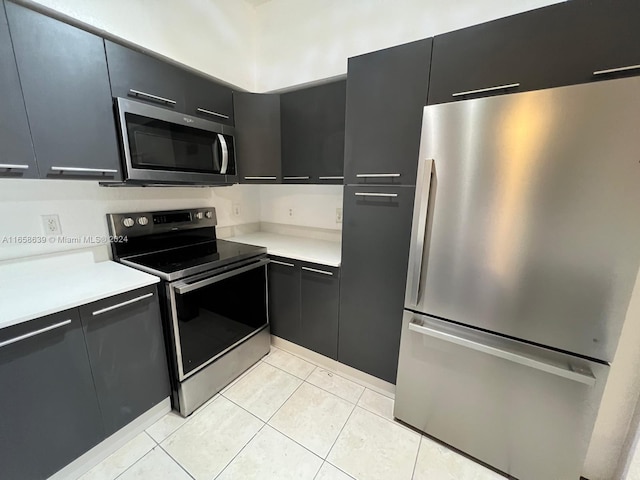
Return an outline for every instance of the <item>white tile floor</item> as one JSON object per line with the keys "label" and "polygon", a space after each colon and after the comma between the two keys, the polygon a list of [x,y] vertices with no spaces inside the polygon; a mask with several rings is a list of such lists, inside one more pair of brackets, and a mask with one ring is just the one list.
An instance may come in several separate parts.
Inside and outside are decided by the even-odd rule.
{"label": "white tile floor", "polygon": [[191,480],[237,479],[312,480],[505,480],[501,476],[393,421],[393,400],[286,352],[272,347],[271,353],[186,420],[172,412],[135,438],[80,479],[85,480]]}

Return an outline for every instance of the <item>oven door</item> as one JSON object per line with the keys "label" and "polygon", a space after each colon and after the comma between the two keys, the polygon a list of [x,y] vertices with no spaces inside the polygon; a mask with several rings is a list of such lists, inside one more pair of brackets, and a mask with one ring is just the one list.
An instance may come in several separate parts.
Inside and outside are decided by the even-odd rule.
{"label": "oven door", "polygon": [[179,379],[181,381],[196,373],[225,353],[268,326],[267,291],[266,267],[270,260],[264,258],[257,261],[245,262],[234,268],[225,267],[216,271],[198,275],[169,284],[171,319]]}
{"label": "oven door", "polygon": [[126,175],[126,180],[143,183],[198,184],[225,184],[237,181],[233,128],[228,126],[158,107],[122,98],[116,100],[119,119],[119,124]]}

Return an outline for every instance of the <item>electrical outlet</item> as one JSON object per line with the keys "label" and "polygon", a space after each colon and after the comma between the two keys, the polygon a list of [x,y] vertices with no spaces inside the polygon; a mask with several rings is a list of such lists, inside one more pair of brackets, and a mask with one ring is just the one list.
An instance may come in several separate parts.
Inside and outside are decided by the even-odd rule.
{"label": "electrical outlet", "polygon": [[236,217],[241,215],[241,207],[240,203],[234,203],[233,206],[233,215],[236,216]]}
{"label": "electrical outlet", "polygon": [[61,225],[57,214],[52,215],[41,215],[42,223],[45,235],[51,235],[49,236],[57,235],[62,235]]}
{"label": "electrical outlet", "polygon": [[342,208],[336,208],[336,223],[342,223]]}
{"label": "electrical outlet", "polygon": [[288,216],[291,218],[295,217],[294,216],[294,210],[293,208],[289,208],[288,211]]}

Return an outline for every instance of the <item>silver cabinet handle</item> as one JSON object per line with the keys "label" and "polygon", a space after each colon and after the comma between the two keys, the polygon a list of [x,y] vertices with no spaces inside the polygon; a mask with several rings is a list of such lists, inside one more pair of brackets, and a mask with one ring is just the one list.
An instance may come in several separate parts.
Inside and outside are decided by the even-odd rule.
{"label": "silver cabinet handle", "polygon": [[454,93],[453,92],[452,97],[462,96],[474,94],[494,91],[498,90],[511,89],[520,86],[520,83],[513,83],[511,84],[507,84],[490,87],[473,90],[466,91]]}
{"label": "silver cabinet handle", "polygon": [[29,169],[29,165],[17,164],[0,164],[0,169],[16,169],[25,170]]}
{"label": "silver cabinet handle", "polygon": [[68,167],[52,166],[50,171],[59,172],[67,172],[90,173],[94,174],[98,173],[102,174],[113,173],[117,173],[118,171],[114,169],[101,169],[78,167]]}
{"label": "silver cabinet handle", "polygon": [[344,176],[321,176],[320,175],[319,180],[340,180],[344,179]]}
{"label": "silver cabinet handle", "polygon": [[283,179],[286,180],[307,180],[311,178],[308,176],[284,176]]}
{"label": "silver cabinet handle", "polygon": [[277,177],[275,176],[245,176],[244,179],[247,180],[277,180]]}
{"label": "silver cabinet handle", "polygon": [[2,342],[0,342],[0,348],[41,334],[64,326],[69,324],[73,321],[70,319],[63,321],[38,330],[27,333],[10,339]]}
{"label": "silver cabinet handle", "polygon": [[357,196],[381,197],[385,197],[394,198],[398,196],[398,194],[394,193],[384,193],[364,192],[355,192],[354,195]]}
{"label": "silver cabinet handle", "polygon": [[215,116],[220,117],[225,119],[229,119],[230,117],[226,115],[212,111],[205,109],[201,108],[197,108],[196,110],[201,113],[205,113],[206,114]]}
{"label": "silver cabinet handle", "polygon": [[329,271],[326,271],[303,266],[301,269],[304,270],[311,272],[318,273],[326,275],[333,276],[333,273]]}
{"label": "silver cabinet handle", "polygon": [[271,262],[272,263],[284,266],[291,267],[295,267],[295,265],[291,263],[284,262],[275,260],[270,260]]}
{"label": "silver cabinet handle", "polygon": [[430,193],[430,188],[434,162],[433,158],[419,163],[417,176],[418,180],[413,212],[412,229],[414,236],[411,240],[409,256],[409,265],[410,271],[408,277],[407,294],[409,303],[413,306],[417,306],[419,301],[420,285],[424,248]]}
{"label": "silver cabinet handle", "polygon": [[215,275],[193,283],[189,283],[185,281],[174,284],[173,288],[180,294],[184,294],[213,284],[226,279],[251,270],[262,267],[270,263],[270,259],[264,259],[244,267],[237,268],[222,274]]}
{"label": "silver cabinet handle", "polygon": [[173,105],[175,105],[177,102],[171,99],[166,98],[155,95],[140,91],[132,89],[128,91],[135,96],[139,96],[147,98],[165,103]]}
{"label": "silver cabinet handle", "polygon": [[401,174],[399,173],[385,173],[375,174],[371,173],[373,174],[357,174],[356,177],[359,178],[396,178],[401,176]]}
{"label": "silver cabinet handle", "polygon": [[594,76],[622,72],[640,69],[640,64],[636,65],[633,65],[602,70],[594,71],[593,74]]}
{"label": "silver cabinet handle", "polygon": [[582,373],[527,356],[520,355],[512,351],[505,350],[488,345],[469,339],[457,336],[450,333],[441,331],[416,323],[414,319],[409,322],[409,330],[441,340],[474,350],[500,358],[525,366],[539,370],[571,380],[591,386],[595,385],[596,380],[592,372],[587,370]]}
{"label": "silver cabinet handle", "polygon": [[93,312],[92,315],[95,316],[126,306],[151,297],[155,294],[151,293],[147,294],[143,295],[127,301],[108,307],[98,310]]}
{"label": "silver cabinet handle", "polygon": [[222,134],[217,134],[220,144],[222,152],[222,165],[220,171],[221,174],[226,174],[228,166],[228,162],[229,156],[228,147],[225,139]]}

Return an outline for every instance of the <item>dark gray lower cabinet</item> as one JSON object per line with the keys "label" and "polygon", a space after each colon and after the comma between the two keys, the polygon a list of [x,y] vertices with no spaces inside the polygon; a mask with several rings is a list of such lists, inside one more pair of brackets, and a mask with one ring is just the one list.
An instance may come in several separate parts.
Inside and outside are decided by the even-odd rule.
{"label": "dark gray lower cabinet", "polygon": [[301,267],[301,280],[300,284],[301,294],[301,328],[302,334],[300,340],[302,346],[333,359],[337,359],[338,347],[338,320],[340,285],[339,272],[338,268],[305,263]]}
{"label": "dark gray lower cabinet", "polygon": [[82,306],[80,312],[90,361],[106,434],[110,435],[136,418],[169,396],[170,388],[166,355],[156,287],[151,286]]}
{"label": "dark gray lower cabinet", "polygon": [[45,479],[100,442],[105,437],[82,329],[77,308],[0,330],[0,377],[0,473],[0,477],[6,480]]}
{"label": "dark gray lower cabinet", "polygon": [[[338,359],[341,362],[389,382],[395,383],[400,340],[415,187],[365,186],[349,186],[344,188],[344,213],[340,291],[340,313]],[[366,196],[367,193],[384,194],[389,196]]]}
{"label": "dark gray lower cabinet", "polygon": [[291,259],[271,256],[271,262],[268,267],[268,285],[269,319],[272,334],[297,344],[299,344],[301,335],[300,314],[300,262]]}
{"label": "dark gray lower cabinet", "polygon": [[340,288],[339,268],[299,261],[288,258],[272,257],[269,266],[269,311],[272,334],[333,359],[337,359],[338,337],[338,312]]}

